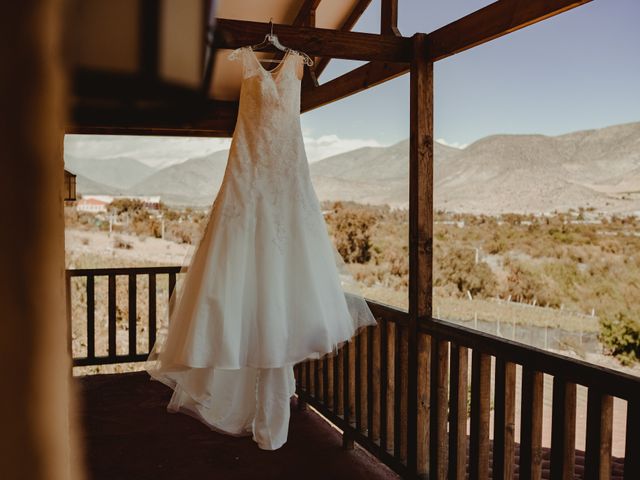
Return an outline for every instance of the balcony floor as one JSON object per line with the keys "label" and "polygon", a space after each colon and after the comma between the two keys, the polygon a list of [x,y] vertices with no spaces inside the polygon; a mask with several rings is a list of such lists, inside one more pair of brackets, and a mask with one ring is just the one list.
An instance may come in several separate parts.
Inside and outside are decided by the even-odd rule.
{"label": "balcony floor", "polygon": [[181,413],[168,413],[166,409],[172,390],[159,382],[150,380],[146,372],[75,377],[80,403],[80,420],[84,428],[84,440],[87,468],[91,479],[222,479],[288,479],[292,478],[370,480],[399,478],[395,473],[357,445],[351,451],[341,449],[341,434],[311,409],[299,411],[293,398],[288,442],[276,451],[261,451],[249,436],[239,438],[216,433],[194,418]]}

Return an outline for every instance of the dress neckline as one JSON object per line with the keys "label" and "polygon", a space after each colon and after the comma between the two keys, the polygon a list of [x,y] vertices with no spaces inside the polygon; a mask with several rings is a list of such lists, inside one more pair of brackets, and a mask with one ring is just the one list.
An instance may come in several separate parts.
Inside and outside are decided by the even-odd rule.
{"label": "dress neckline", "polygon": [[295,50],[289,49],[287,50],[283,58],[279,64],[271,70],[267,70],[260,62],[254,51],[251,47],[246,47],[255,61],[259,69],[266,74],[268,74],[274,81],[279,78],[280,74],[284,67],[284,66],[290,55]]}

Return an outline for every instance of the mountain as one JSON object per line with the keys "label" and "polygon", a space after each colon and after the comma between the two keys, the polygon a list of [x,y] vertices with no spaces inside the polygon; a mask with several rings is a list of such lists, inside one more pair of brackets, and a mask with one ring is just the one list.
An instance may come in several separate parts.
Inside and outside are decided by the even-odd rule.
{"label": "mountain", "polygon": [[176,205],[207,205],[211,203],[221,184],[226,166],[228,151],[224,150],[205,156],[191,159],[184,162],[161,169],[128,189],[127,193],[134,195],[161,195],[164,202]]}
{"label": "mountain", "polygon": [[155,172],[155,169],[133,158],[125,156],[120,156],[106,160],[89,157],[81,157],[76,155],[65,153],[65,167],[77,175],[81,175],[87,179],[102,184],[119,189],[126,189],[133,186],[146,178]]}
{"label": "mountain", "polygon": [[122,194],[122,190],[94,181],[80,174],[76,174],[76,190],[78,194],[85,195],[93,194],[112,195],[117,195]]}
{"label": "mountain", "polygon": [[[434,149],[435,208],[451,211],[491,214],[509,212],[548,212],[582,207],[611,212],[640,212],[640,122],[591,130],[580,131],[558,136],[532,135],[494,135],[483,138],[461,150],[435,142]],[[71,170],[86,177],[79,181],[80,190],[113,189],[119,186],[124,193],[140,195],[159,195],[169,204],[210,206],[223,179],[228,153],[226,149],[157,170],[126,157],[119,157],[113,160],[82,161],[82,169],[73,170],[71,166],[81,162],[72,157],[67,159]],[[309,164],[315,190],[321,200],[348,200],[404,208],[408,207],[409,140],[405,140],[388,147],[363,147]]]}

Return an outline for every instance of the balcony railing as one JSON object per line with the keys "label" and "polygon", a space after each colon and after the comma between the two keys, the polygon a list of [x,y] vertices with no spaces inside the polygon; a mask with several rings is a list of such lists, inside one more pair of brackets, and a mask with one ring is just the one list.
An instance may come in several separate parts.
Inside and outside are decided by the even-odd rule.
{"label": "balcony railing", "polygon": [[[311,405],[343,431],[343,444],[347,449],[357,442],[403,476],[448,479],[474,478],[587,478],[640,478],[640,379],[635,377],[435,319],[419,326],[417,370],[408,365],[409,326],[407,312],[371,301],[370,306],[379,323],[366,329],[334,357],[300,363],[295,368],[298,397]],[[180,267],[71,270],[67,272],[69,307],[75,295],[81,295],[87,315],[71,319],[73,325],[85,327],[86,346],[83,353],[74,351],[74,366],[144,361],[154,341],[159,321],[166,321],[167,301],[175,286]],[[99,278],[107,295],[106,318],[107,347],[105,356],[96,354],[96,283]],[[626,424],[623,459],[612,456],[614,401],[626,406],[626,418],[616,424]],[[410,374],[416,375],[418,389],[417,410],[410,413],[407,395]],[[578,428],[579,392],[586,390],[586,417],[584,429]],[[578,430],[586,431],[584,452],[575,448]],[[416,421],[417,442],[409,442],[409,421]],[[128,338],[125,352],[118,349],[118,338]],[[543,429],[550,437],[550,448],[543,448]],[[543,411],[550,408],[550,423],[545,425]],[[137,331],[146,329],[143,349]],[[139,315],[142,300],[147,302],[144,316]],[[118,305],[117,298],[126,298],[126,307]],[[550,382],[545,397],[545,375]],[[415,465],[408,465],[408,458],[415,458]],[[79,307],[69,309],[76,317]]]}

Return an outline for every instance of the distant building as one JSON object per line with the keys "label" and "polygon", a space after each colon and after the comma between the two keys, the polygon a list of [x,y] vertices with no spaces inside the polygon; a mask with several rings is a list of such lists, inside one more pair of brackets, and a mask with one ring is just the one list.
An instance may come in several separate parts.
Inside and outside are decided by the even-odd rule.
{"label": "distant building", "polygon": [[82,198],[76,202],[76,209],[79,211],[94,213],[106,212],[108,206],[110,202],[94,198],[88,198],[84,197],[86,198]]}

